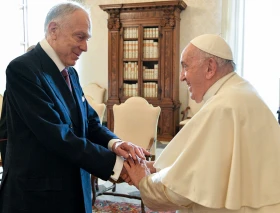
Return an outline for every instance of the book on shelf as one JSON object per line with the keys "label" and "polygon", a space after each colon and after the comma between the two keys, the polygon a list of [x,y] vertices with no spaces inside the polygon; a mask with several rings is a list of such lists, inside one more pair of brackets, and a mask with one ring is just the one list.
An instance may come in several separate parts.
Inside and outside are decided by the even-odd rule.
{"label": "book on shelf", "polygon": [[143,54],[144,58],[157,58],[158,56],[158,42],[153,40],[144,40],[143,43]]}
{"label": "book on shelf", "polygon": [[157,27],[155,28],[144,28],[144,38],[157,38],[158,36],[158,28]]}
{"label": "book on shelf", "polygon": [[130,27],[128,28],[124,28],[124,38],[138,38],[138,28],[136,27],[134,28]]}
{"label": "book on shelf", "polygon": [[151,97],[156,98],[157,96],[158,84],[153,82],[148,82],[144,83],[144,97]]}
{"label": "book on shelf", "polygon": [[126,96],[138,96],[138,83],[133,84],[129,84],[125,83],[123,85],[123,95]]}
{"label": "book on shelf", "polygon": [[123,70],[124,68],[124,79],[138,79],[138,66],[137,62],[125,62],[124,65]]}
{"label": "book on shelf", "polygon": [[158,79],[158,64],[154,64],[154,69],[149,69],[145,66],[143,66],[143,79],[156,79],[154,80]]}
{"label": "book on shelf", "polygon": [[134,58],[138,58],[138,41],[124,41],[124,45],[123,49],[124,54],[123,55],[125,59]]}

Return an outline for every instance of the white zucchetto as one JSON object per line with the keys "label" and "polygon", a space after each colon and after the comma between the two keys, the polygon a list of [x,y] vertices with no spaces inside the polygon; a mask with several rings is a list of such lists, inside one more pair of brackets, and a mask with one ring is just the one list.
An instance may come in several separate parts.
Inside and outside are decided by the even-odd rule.
{"label": "white zucchetto", "polygon": [[233,57],[232,52],[230,47],[223,38],[217,35],[211,34],[205,34],[197,37],[190,41],[190,43],[197,47],[199,49],[203,51],[221,58],[229,60],[233,60]]}

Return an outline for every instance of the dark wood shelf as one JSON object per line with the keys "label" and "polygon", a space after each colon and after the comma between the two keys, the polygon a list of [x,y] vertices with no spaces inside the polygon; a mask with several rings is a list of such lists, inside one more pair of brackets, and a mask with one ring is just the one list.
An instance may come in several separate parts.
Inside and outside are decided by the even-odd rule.
{"label": "dark wood shelf", "polygon": [[[138,3],[118,4],[100,5],[100,8],[108,13],[108,59],[108,83],[107,118],[107,125],[110,130],[114,129],[113,105],[123,103],[128,97],[124,86],[131,85],[135,94],[145,98],[150,104],[161,107],[161,113],[158,124],[158,140],[165,141],[169,141],[176,135],[179,122],[179,110],[180,106],[179,95],[179,72],[180,66],[179,62],[180,56],[179,50],[180,32],[180,14],[187,6],[183,0],[169,1],[146,2]],[[131,53],[132,57],[138,56],[138,58],[123,58],[128,52],[124,53],[124,41],[136,41],[137,45],[129,42],[125,50],[136,51]],[[152,93],[158,97],[146,97],[144,87],[152,88]],[[144,79],[144,69],[151,73],[145,73],[145,78],[150,74],[156,76],[158,79]],[[133,75],[129,71],[127,62],[132,62],[133,70]],[[125,79],[130,75],[134,78],[136,74],[138,79]],[[158,53],[148,51],[149,47]],[[150,56],[159,56],[155,58],[144,58]],[[148,40],[153,40],[153,42],[146,42]],[[144,47],[144,40],[145,41],[145,50]]]}

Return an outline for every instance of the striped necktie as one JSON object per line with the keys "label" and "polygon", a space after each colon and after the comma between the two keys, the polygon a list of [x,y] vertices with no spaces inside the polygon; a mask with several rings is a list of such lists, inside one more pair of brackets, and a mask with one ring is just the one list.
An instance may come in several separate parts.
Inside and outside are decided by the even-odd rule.
{"label": "striped necktie", "polygon": [[61,73],[63,76],[71,92],[72,92],[72,90],[69,76],[68,72],[69,71],[65,68]]}

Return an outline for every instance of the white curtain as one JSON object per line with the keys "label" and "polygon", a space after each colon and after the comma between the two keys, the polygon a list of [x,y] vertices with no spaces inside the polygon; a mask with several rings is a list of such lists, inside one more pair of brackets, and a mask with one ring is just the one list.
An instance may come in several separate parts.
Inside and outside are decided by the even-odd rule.
{"label": "white curtain", "polygon": [[245,0],[222,0],[222,37],[228,42],[231,47],[236,65],[236,72],[240,74],[241,75],[243,75],[243,53],[244,31],[244,12]]}
{"label": "white curtain", "polygon": [[280,1],[276,0],[268,0],[264,1],[258,0],[246,0],[245,7],[245,16],[244,51],[244,78],[248,79],[255,87],[258,91],[260,95],[267,104],[275,116],[277,110],[280,105],[280,100],[279,96],[280,92],[279,85],[280,72],[279,63],[280,35],[279,28],[280,12],[279,14]]}
{"label": "white curtain", "polygon": [[233,51],[235,61],[237,65],[237,70],[235,71],[252,83],[262,98],[266,103],[274,115],[277,116],[276,112],[280,104],[280,69],[278,65],[279,58],[278,51],[280,48],[280,35],[279,28],[280,12],[279,14],[280,1],[276,0],[269,0],[265,1],[259,0],[223,0],[222,35],[230,45]]}

